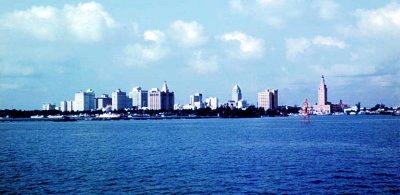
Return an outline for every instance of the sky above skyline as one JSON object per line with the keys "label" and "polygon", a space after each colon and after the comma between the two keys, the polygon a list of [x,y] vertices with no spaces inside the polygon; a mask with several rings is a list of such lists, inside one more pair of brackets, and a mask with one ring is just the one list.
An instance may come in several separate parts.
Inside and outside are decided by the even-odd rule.
{"label": "sky above skyline", "polygon": [[242,91],[243,98],[256,105],[257,93],[266,89],[279,89],[279,105],[301,105],[305,98],[314,104],[317,100],[317,93],[321,75],[324,74],[328,90],[328,102],[337,103],[340,99],[351,105],[361,101],[362,106],[372,106],[379,102],[391,106],[400,106],[400,1],[394,1],[275,0],[179,1],[117,1],[22,1],[2,0],[0,4],[0,109],[40,109],[43,103],[58,103],[63,100],[73,100],[75,92],[92,88],[99,97],[102,93],[110,94],[117,89],[128,92],[136,85],[146,89],[162,86],[164,79],[175,94],[175,103],[185,104],[189,102],[189,95],[199,92],[203,93],[203,97],[217,96],[221,103],[230,99],[233,86],[238,83]]}

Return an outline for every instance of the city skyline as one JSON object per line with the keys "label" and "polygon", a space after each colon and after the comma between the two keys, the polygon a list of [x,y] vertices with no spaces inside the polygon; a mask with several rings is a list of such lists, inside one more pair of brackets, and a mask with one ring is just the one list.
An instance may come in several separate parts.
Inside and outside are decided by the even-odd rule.
{"label": "city skyline", "polygon": [[103,1],[61,1],[17,2],[6,0],[0,3],[0,109],[40,109],[43,103],[58,103],[62,100],[73,99],[73,94],[82,89],[92,88],[99,94],[106,93],[111,96],[111,92],[119,88],[128,94],[134,86],[140,86],[147,91],[165,79],[175,92],[175,103],[187,104],[189,95],[199,92],[205,97],[218,97],[221,103],[231,99],[233,85],[239,85],[244,98],[250,104],[256,105],[258,93],[267,89],[279,89],[279,105],[301,105],[305,98],[313,105],[318,102],[317,90],[320,82],[318,78],[323,74],[329,87],[329,102],[338,103],[340,99],[351,106],[358,102],[368,107],[381,102],[391,107],[400,105],[400,24],[400,1],[363,1],[362,6],[355,2],[326,0],[304,1],[272,1],[264,0],[244,1],[240,0],[220,1],[117,2]]}

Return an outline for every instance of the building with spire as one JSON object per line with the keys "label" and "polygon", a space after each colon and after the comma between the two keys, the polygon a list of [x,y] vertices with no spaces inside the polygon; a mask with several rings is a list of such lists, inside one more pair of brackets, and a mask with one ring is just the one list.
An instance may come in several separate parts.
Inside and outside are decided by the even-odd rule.
{"label": "building with spire", "polygon": [[240,87],[237,85],[235,85],[232,90],[232,98],[231,100],[235,102],[237,102],[241,100],[242,99],[242,95]]}
{"label": "building with spire", "polygon": [[171,91],[170,92],[166,83],[166,81],[164,81],[161,92],[161,109],[168,111],[169,110],[173,110],[174,108],[174,92]]}
{"label": "building with spire", "polygon": [[318,90],[318,102],[316,106],[314,106],[314,110],[313,108],[315,114],[331,114],[332,107],[330,102],[328,102],[328,91],[327,87],[325,83],[325,79],[323,75],[321,77],[320,84]]}

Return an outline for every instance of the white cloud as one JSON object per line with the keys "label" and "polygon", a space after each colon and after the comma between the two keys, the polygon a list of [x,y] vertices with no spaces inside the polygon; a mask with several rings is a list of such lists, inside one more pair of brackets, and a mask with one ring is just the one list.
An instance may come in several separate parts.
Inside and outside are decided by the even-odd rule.
{"label": "white cloud", "polygon": [[178,20],[173,22],[170,26],[171,30],[171,37],[175,39],[178,43],[179,44],[184,47],[192,47],[200,45],[206,41],[206,37],[203,34],[203,26],[195,21],[187,22],[180,20]]}
{"label": "white cloud", "polygon": [[219,67],[218,65],[216,56],[213,56],[206,59],[204,59],[202,51],[197,51],[193,53],[195,59],[190,62],[190,65],[197,73],[202,74],[213,73],[218,71]]}
{"label": "white cloud", "polygon": [[347,47],[347,44],[345,42],[337,40],[331,37],[316,36],[312,41],[313,44],[318,45],[328,46],[335,47],[342,49]]}
{"label": "white cloud", "polygon": [[357,18],[357,23],[354,25],[343,27],[339,29],[342,33],[354,36],[375,37],[383,38],[385,39],[389,37],[400,37],[400,8],[399,4],[395,3],[391,3],[381,8],[368,10],[363,9],[359,9],[353,13]]}
{"label": "white cloud", "polygon": [[20,84],[12,83],[0,83],[0,90],[4,90],[17,89],[21,87],[21,86]]}
{"label": "white cloud", "polygon": [[309,40],[303,37],[303,38],[286,39],[286,58],[290,60],[291,60],[295,59],[298,55],[304,53],[306,49],[310,47],[310,45],[311,45]]}
{"label": "white cloud", "polygon": [[126,46],[123,52],[124,56],[123,60],[126,65],[129,65],[140,66],[148,63],[155,62],[161,59],[165,56],[168,51],[167,49],[158,44],[151,44],[147,45],[137,44],[132,44],[134,45],[130,45]]}
{"label": "white cloud", "polygon": [[75,6],[66,4],[62,10],[51,6],[33,6],[31,9],[15,11],[7,14],[1,18],[2,26],[8,29],[19,31],[29,34],[31,34],[35,37],[44,40],[49,40],[64,39],[66,35],[81,41],[98,41],[102,39],[105,29],[111,28],[116,25],[111,16],[104,10],[100,4],[93,2],[86,3],[81,3]]}
{"label": "white cloud", "polygon": [[259,57],[263,55],[264,49],[264,43],[263,39],[255,38],[248,35],[244,33],[236,31],[228,33],[227,33],[223,35],[221,39],[228,42],[232,41],[240,43],[239,44],[239,54],[243,57]]}
{"label": "white cloud", "polygon": [[108,13],[104,11],[102,5],[94,2],[87,3],[81,3],[76,6],[70,5],[65,5],[62,12],[69,31],[76,37],[84,41],[97,41],[102,38],[103,30],[106,28],[110,28],[116,25],[114,21]]}
{"label": "white cloud", "polygon": [[309,39],[303,37],[299,38],[294,38],[286,39],[286,58],[289,60],[294,60],[297,56],[306,52],[311,46],[316,45],[324,46],[329,47],[335,47],[341,49],[347,48],[347,44],[344,42],[328,36],[329,37],[320,36],[316,36],[315,38]]}
{"label": "white cloud", "polygon": [[3,77],[7,77],[12,76],[10,77],[21,76],[29,76],[35,73],[33,67],[28,66],[24,66],[16,64],[4,63],[4,62],[0,64],[0,76]]}
{"label": "white cloud", "polygon": [[143,35],[144,36],[144,40],[159,43],[163,42],[165,38],[165,34],[159,30],[146,30]]}
{"label": "white cloud", "polygon": [[281,6],[285,4],[285,0],[256,0],[256,3],[260,6],[264,7],[268,7]]}
{"label": "white cloud", "polygon": [[317,7],[319,10],[319,16],[323,19],[330,19],[334,18],[337,14],[340,6],[335,1],[331,0],[320,0],[316,2],[315,7]]}

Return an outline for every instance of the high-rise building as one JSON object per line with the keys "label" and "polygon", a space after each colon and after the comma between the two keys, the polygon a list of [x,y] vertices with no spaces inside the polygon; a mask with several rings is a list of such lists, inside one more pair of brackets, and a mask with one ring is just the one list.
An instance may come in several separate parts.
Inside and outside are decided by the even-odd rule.
{"label": "high-rise building", "polygon": [[278,90],[274,90],[270,89],[258,93],[258,108],[264,108],[264,110],[273,109],[277,109],[278,107]]}
{"label": "high-rise building", "polygon": [[322,75],[318,91],[318,105],[326,105],[328,101],[327,100],[327,88],[325,82],[324,76]]}
{"label": "high-rise building", "polygon": [[328,102],[327,92],[328,90],[326,85],[325,82],[324,76],[322,74],[318,90],[318,102],[317,104],[313,109],[316,114],[330,114],[332,110],[332,107],[330,102]]}
{"label": "high-rise building", "polygon": [[67,102],[67,110],[68,112],[72,112],[74,110],[73,103],[75,101],[70,100],[65,102]]}
{"label": "high-rise building", "polygon": [[129,96],[132,100],[132,106],[137,108],[140,109],[148,106],[148,91],[146,90],[142,90],[142,88],[140,87],[134,87],[130,93],[129,92]]}
{"label": "high-rise building", "polygon": [[206,108],[207,107],[208,107],[212,109],[213,110],[217,109],[219,105],[219,102],[217,97],[209,97],[205,99]]}
{"label": "high-rise building", "polygon": [[148,109],[151,110],[160,110],[161,108],[161,91],[157,88],[153,88],[148,91]]}
{"label": "high-rise building", "polygon": [[42,106],[42,110],[55,110],[56,109],[56,105],[48,103],[44,103]]}
{"label": "high-rise building", "polygon": [[170,92],[166,83],[166,81],[164,81],[163,86],[161,92],[161,109],[168,111],[169,110],[173,110],[174,108],[174,92],[171,91]]}
{"label": "high-rise building", "polygon": [[67,101],[61,101],[60,104],[60,111],[62,112],[66,112],[67,110]]}
{"label": "high-rise building", "polygon": [[195,94],[190,96],[190,100],[189,104],[195,108],[195,109],[199,109],[204,108],[204,105],[202,101],[202,95],[201,93],[197,93]]}
{"label": "high-rise building", "polygon": [[95,108],[95,94],[93,90],[92,89],[88,89],[86,92],[82,92],[82,91],[75,93],[75,99],[73,105],[75,111],[87,111],[94,110]]}
{"label": "high-rise building", "polygon": [[117,91],[112,92],[112,109],[114,110],[118,110],[125,109],[126,107],[126,101],[127,95],[126,97],[126,92],[123,92],[119,89],[115,90]]}
{"label": "high-rise building", "polygon": [[106,94],[102,94],[101,97],[96,98],[96,109],[99,110],[106,108],[107,106],[112,105],[112,98],[111,98]]}
{"label": "high-rise building", "polygon": [[236,102],[237,102],[242,99],[242,95],[240,87],[237,85],[235,85],[232,90],[232,100]]}

